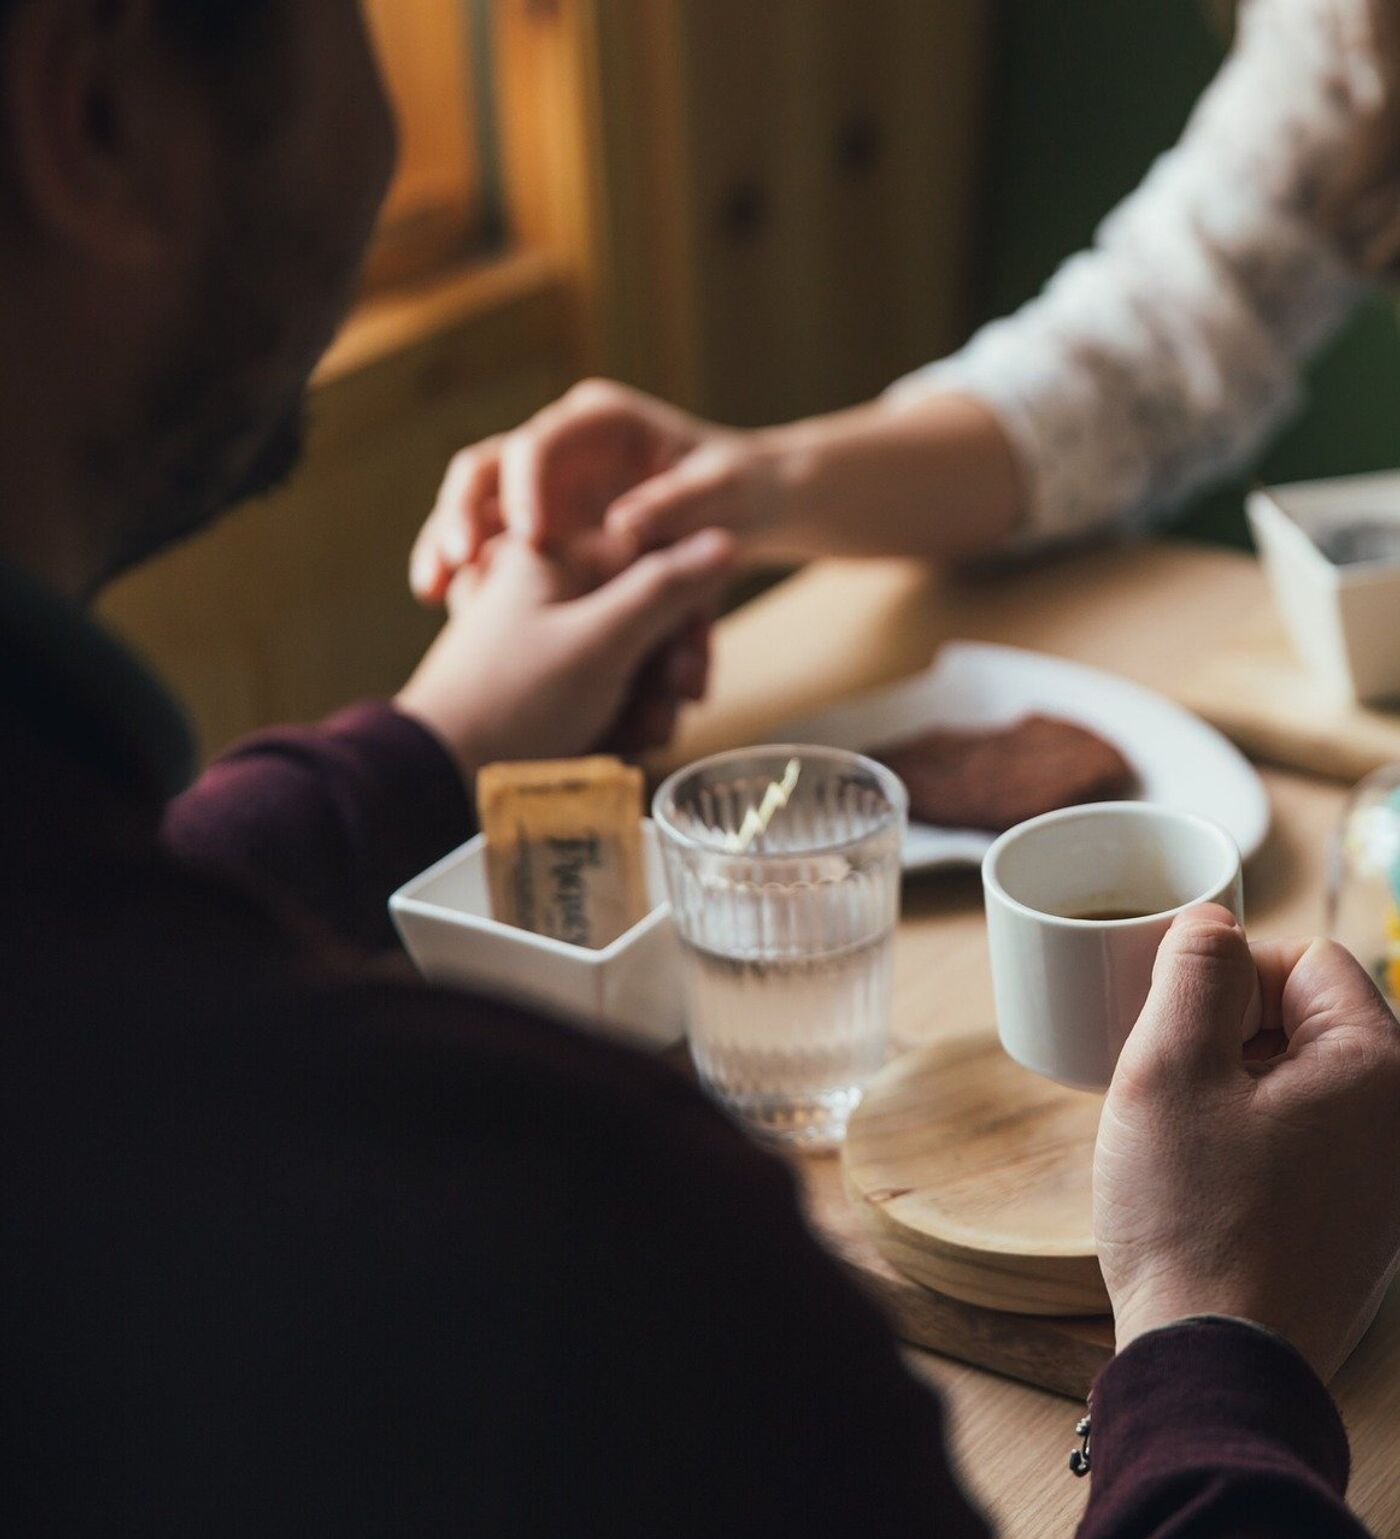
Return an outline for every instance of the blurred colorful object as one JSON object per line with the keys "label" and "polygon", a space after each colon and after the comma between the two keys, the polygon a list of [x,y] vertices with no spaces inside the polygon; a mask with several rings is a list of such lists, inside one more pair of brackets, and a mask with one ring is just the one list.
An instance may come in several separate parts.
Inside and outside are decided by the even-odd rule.
{"label": "blurred colorful object", "polygon": [[1328,926],[1330,935],[1344,945],[1369,968],[1393,1008],[1400,1008],[1400,763],[1378,771],[1359,784],[1348,801],[1334,849],[1329,873]]}
{"label": "blurred colorful object", "polygon": [[1392,904],[1387,919],[1387,950],[1382,987],[1393,1004],[1400,996],[1400,911]]}

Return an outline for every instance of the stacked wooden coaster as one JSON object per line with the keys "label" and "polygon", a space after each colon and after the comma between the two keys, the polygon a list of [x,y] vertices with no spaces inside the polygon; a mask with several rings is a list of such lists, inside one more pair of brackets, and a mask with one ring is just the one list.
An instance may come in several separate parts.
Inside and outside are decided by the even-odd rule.
{"label": "stacked wooden coaster", "polygon": [[849,1255],[875,1286],[906,1339],[1061,1392],[1080,1396],[1113,1350],[1108,1302],[1092,1241],[1091,1158],[1103,1099],[1055,1085],[1017,1066],[988,1035],[943,1041],[895,1061],[873,1082],[849,1129],[842,1164],[845,1193],[870,1249],[854,1248]]}

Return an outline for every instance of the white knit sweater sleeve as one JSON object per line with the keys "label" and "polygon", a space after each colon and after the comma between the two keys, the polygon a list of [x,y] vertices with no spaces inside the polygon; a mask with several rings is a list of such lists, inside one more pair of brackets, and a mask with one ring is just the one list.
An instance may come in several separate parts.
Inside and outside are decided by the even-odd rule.
{"label": "white knit sweater sleeve", "polygon": [[1093,248],[1067,262],[1040,296],[1012,316],[983,328],[962,352],[903,380],[889,394],[895,404],[915,402],[931,390],[970,393],[995,409],[1022,461],[1030,497],[1028,537],[1054,538],[1115,520],[1142,523],[1172,510],[1193,489],[1242,465],[1298,403],[1300,367],[1338,327],[1364,286],[1323,222],[1323,199],[1379,86],[1365,19],[1365,0],[1250,0],[1232,55],[1194,113],[1182,140],[1103,224]]}

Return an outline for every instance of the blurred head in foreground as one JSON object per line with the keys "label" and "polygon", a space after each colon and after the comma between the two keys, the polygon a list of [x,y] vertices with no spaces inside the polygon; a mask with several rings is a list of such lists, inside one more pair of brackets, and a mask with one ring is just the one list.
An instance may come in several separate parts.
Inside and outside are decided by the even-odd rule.
{"label": "blurred head in foreground", "polygon": [[43,572],[77,596],[287,475],[298,456],[307,379],[348,306],[393,162],[393,124],[356,0],[0,0],[0,477],[0,551]]}

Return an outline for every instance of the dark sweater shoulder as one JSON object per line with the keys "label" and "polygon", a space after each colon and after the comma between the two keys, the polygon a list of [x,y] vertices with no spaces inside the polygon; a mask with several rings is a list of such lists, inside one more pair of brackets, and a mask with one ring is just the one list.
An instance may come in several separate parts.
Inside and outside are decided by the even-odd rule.
{"label": "dark sweater shoulder", "polygon": [[[27,1180],[6,1214],[9,1256],[25,1258],[7,1287],[7,1307],[25,1331],[10,1343],[13,1457],[39,1473],[54,1453],[41,1429],[62,1424],[80,1480],[57,1489],[20,1481],[13,1502],[42,1494],[77,1532],[100,1510],[148,1525],[152,1490],[183,1531],[304,1532],[309,1509],[326,1532],[438,1532],[445,1521],[487,1533],[759,1534],[786,1520],[831,1533],[856,1522],[905,1533],[911,1512],[955,1514],[954,1532],[979,1532],[946,1470],[938,1405],[903,1369],[886,1326],[806,1231],[786,1167],[753,1146],[670,1067],[483,1000],[367,976],[283,942],[243,900],[157,857],[112,861],[106,907],[93,891],[35,927],[0,1058],[11,1111],[0,1144]],[[61,883],[41,883],[40,903],[57,903]],[[577,1525],[581,1501],[597,1525]]]}

